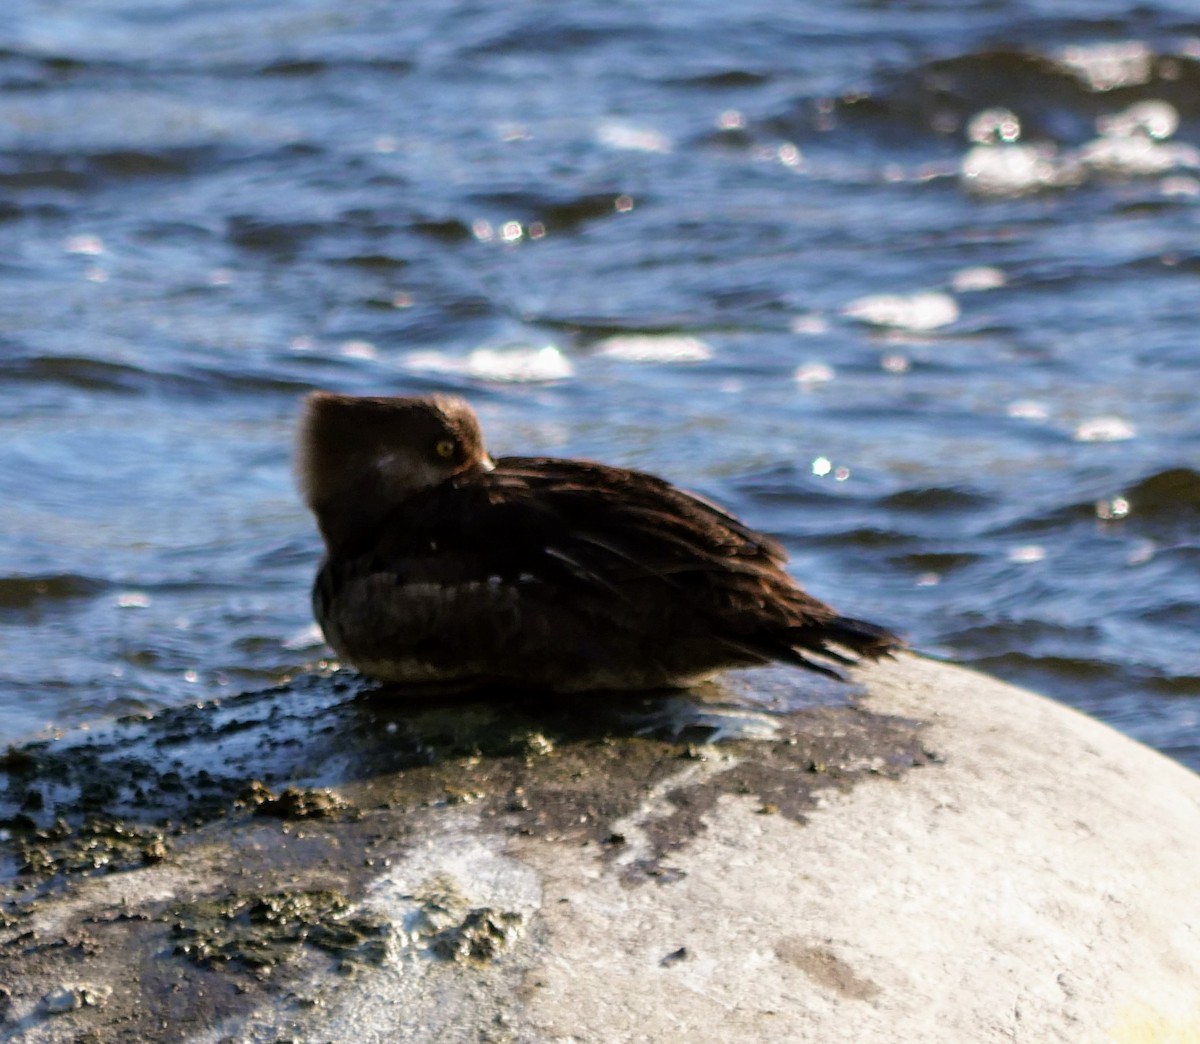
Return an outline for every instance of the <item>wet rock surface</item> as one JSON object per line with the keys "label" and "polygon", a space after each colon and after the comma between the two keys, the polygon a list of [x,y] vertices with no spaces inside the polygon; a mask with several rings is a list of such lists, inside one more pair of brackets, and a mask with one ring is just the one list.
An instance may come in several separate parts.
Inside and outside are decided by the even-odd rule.
{"label": "wet rock surface", "polygon": [[[894,777],[931,761],[918,724],[851,706],[815,706],[774,713],[717,689],[569,705],[493,693],[489,699],[407,702],[339,674],[29,744],[5,755],[1,812],[7,875],[0,942],[0,981],[12,984],[7,1023],[14,1032],[51,1033],[71,1014],[63,1039],[90,1027],[107,1040],[170,1039],[245,1019],[258,1009],[309,1011],[297,984],[311,976],[360,973],[407,949],[437,963],[476,968],[505,956],[528,933],[537,911],[475,901],[455,878],[437,874],[391,900],[392,917],[372,906],[371,897],[394,865],[462,815],[500,846],[510,838],[588,850],[597,872],[617,873],[625,887],[668,884],[680,876],[670,858],[705,830],[705,817],[724,793],[748,796],[764,811],[802,821],[824,788],[845,788],[870,777]],[[38,1023],[49,1008],[36,1002],[69,962],[115,984],[101,1019],[84,1004],[57,1007],[54,1027]],[[639,822],[636,847],[613,827],[649,803],[655,808]]]}
{"label": "wet rock surface", "polygon": [[[797,1028],[829,997],[870,1010],[890,1003],[895,985],[839,935],[814,930],[811,889],[820,895],[820,915],[866,906],[884,925],[897,862],[929,860],[936,888],[955,873],[918,832],[872,853],[906,818],[894,809],[849,841],[811,841],[872,798],[956,807],[954,776],[979,755],[940,719],[947,708],[970,711],[975,674],[907,657],[863,676],[871,695],[846,703],[805,704],[806,678],[752,671],[749,682],[653,697],[550,703],[494,692],[488,700],[404,701],[342,675],[306,677],[293,685],[29,744],[0,761],[4,901],[0,914],[0,1015],[6,1040],[39,1040],[586,1040],[659,1039],[667,1012],[698,1040],[722,1025],[714,1010],[689,1030],[690,995],[740,950],[741,974],[763,1014],[740,1024],[741,1039],[809,1039]],[[949,675],[959,690],[928,696]],[[615,1012],[601,998],[619,995],[625,1007]],[[1155,756],[1122,739],[1135,758]],[[734,937],[719,936],[755,912]]]}

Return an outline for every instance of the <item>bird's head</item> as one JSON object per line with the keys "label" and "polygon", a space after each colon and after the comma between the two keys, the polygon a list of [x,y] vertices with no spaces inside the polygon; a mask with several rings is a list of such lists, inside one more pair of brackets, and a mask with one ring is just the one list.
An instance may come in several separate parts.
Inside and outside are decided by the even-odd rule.
{"label": "bird's head", "polygon": [[336,513],[377,515],[411,496],[471,470],[491,470],[493,464],[485,449],[476,414],[465,400],[453,396],[403,397],[360,397],[317,391],[305,398],[299,426],[295,465],[299,488],[328,541]]}

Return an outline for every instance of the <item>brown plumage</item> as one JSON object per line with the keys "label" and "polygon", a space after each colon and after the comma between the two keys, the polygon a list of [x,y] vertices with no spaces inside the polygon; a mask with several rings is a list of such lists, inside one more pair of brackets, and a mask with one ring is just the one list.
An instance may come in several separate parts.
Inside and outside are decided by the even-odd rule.
{"label": "brown plumage", "polygon": [[707,501],[647,474],[586,461],[515,457],[489,458],[474,412],[466,402],[455,397],[372,398],[317,392],[306,399],[298,439],[297,470],[301,490],[317,521],[328,550],[312,590],[315,616],[336,653],[367,675],[386,682],[463,686],[509,683],[560,691],[655,688],[690,684],[723,669],[779,661],[837,674],[805,653],[838,663],[883,656],[901,642],[882,627],[845,617],[804,592],[782,569],[787,555],[780,545]]}

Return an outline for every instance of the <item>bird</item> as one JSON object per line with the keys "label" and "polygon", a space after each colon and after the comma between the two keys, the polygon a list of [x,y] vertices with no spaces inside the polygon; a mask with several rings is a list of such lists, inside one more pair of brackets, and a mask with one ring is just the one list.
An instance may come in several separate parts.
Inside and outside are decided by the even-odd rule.
{"label": "bird", "polygon": [[903,641],[884,627],[843,615],[807,593],[784,569],[788,554],[777,540],[756,531],[713,502],[647,473],[586,460],[489,455],[474,409],[458,396],[356,396],[316,390],[304,399],[297,433],[295,467],[300,493],[315,519],[326,549],[312,588],[313,611],[328,644],[344,664],[385,685],[466,689],[504,686],[559,693],[687,688],[728,670],[781,662],[840,678],[845,665],[889,656]]}

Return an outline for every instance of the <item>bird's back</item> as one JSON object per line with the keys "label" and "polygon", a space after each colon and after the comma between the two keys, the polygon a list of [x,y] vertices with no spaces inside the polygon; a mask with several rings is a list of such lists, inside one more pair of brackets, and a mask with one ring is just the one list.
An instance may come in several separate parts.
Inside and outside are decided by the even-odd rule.
{"label": "bird's back", "polygon": [[804,650],[843,660],[836,644],[860,655],[879,656],[897,642],[887,631],[844,618],[800,589],[781,568],[787,556],[776,541],[756,532],[716,506],[647,474],[583,461],[510,457],[497,460],[494,470],[470,472],[408,497],[371,531],[326,560],[313,593],[318,617],[334,647],[368,674],[396,681],[436,680],[451,675],[483,681],[508,680],[559,689],[644,688],[686,683],[725,667],[754,665],[780,659],[825,670],[802,655]]}

